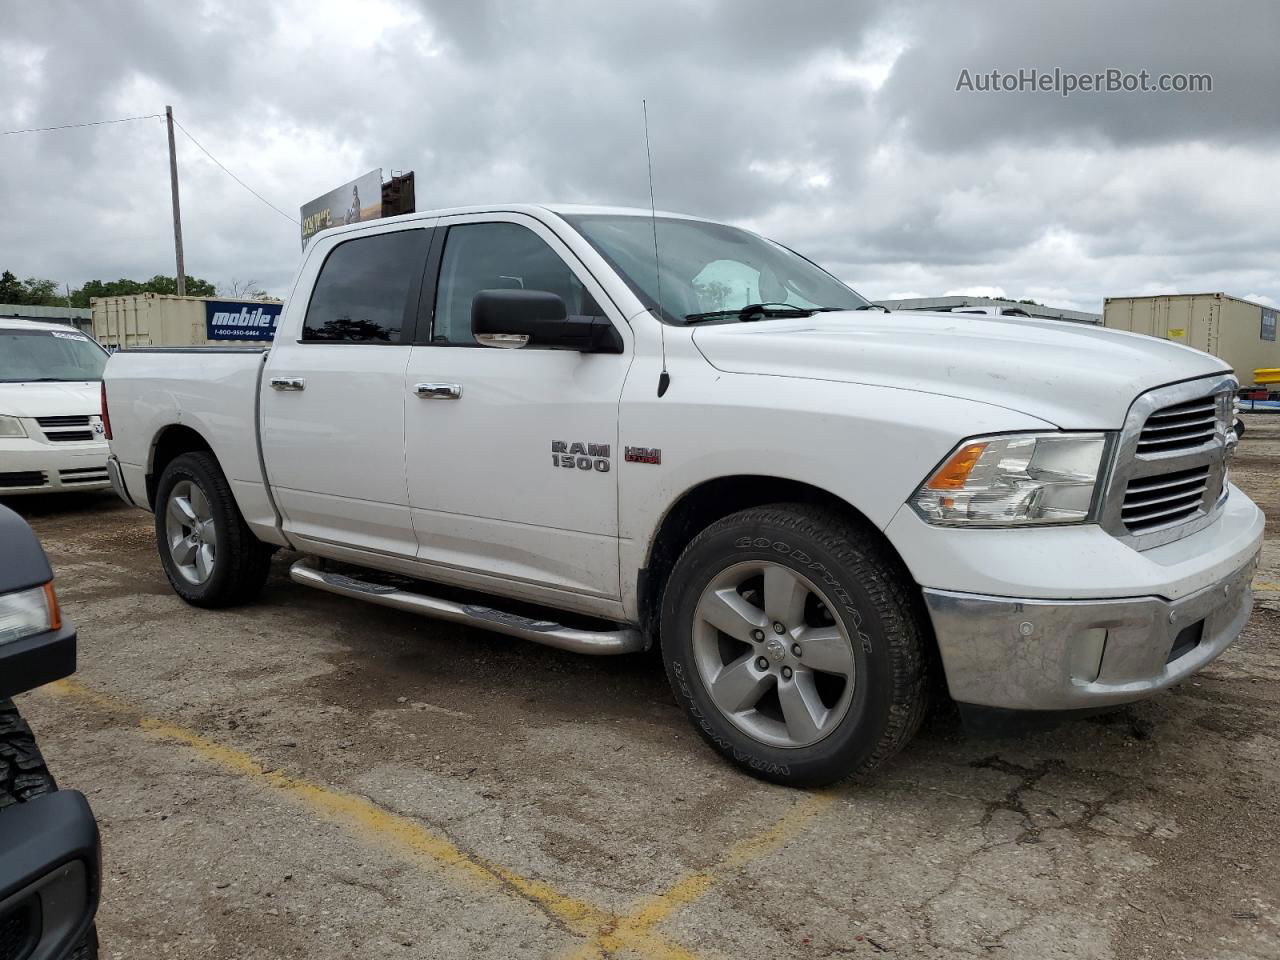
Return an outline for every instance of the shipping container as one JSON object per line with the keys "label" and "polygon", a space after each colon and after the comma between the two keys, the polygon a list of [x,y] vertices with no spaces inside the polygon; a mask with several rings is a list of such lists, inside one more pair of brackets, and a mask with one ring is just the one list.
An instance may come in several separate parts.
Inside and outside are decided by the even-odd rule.
{"label": "shipping container", "polygon": [[1133,297],[1109,297],[1104,300],[1104,326],[1171,340],[1210,353],[1231,365],[1242,385],[1253,384],[1255,369],[1280,367],[1280,343],[1277,339],[1277,310],[1221,293]]}
{"label": "shipping container", "polygon": [[145,293],[92,299],[92,335],[108,349],[141,346],[180,346],[203,345],[211,342],[210,331],[217,342],[232,341],[252,343],[268,342],[272,339],[273,323],[281,308],[281,302],[227,298],[206,298]]}

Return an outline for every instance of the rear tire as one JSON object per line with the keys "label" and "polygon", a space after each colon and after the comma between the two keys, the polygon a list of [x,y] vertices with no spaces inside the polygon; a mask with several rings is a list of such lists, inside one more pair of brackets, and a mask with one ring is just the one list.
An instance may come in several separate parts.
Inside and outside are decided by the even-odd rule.
{"label": "rear tire", "polygon": [[872,530],[837,512],[804,504],[778,504],[741,511],[716,522],[693,539],[675,564],[663,598],[661,644],[671,689],[704,739],[720,754],[757,777],[794,786],[819,786],[872,770],[897,753],[918,730],[927,706],[926,632],[914,585],[901,565]]}
{"label": "rear tire", "polygon": [[[15,704],[9,699],[0,699],[0,817],[5,809],[56,791],[57,786],[49,771],[29,726],[22,718]],[[99,944],[95,923],[89,927],[81,941],[69,954],[69,960],[98,960]]]}
{"label": "rear tire", "polygon": [[260,593],[268,574],[272,548],[256,539],[245,523],[218,462],[211,453],[201,451],[181,455],[168,464],[161,475],[155,498],[155,525],[157,544],[164,570],[175,593],[194,606],[216,608],[234,606],[252,601]]}

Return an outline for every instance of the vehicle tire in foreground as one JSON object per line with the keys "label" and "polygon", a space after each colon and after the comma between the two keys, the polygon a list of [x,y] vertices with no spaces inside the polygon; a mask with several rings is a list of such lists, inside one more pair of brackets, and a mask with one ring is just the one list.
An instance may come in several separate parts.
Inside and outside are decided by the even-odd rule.
{"label": "vehicle tire in foreground", "polygon": [[[54,792],[57,786],[36,743],[34,735],[11,700],[0,698],[0,817],[4,814],[5,809]],[[99,942],[95,925],[91,925],[81,941],[69,955],[69,960],[96,960],[99,954]]]}
{"label": "vehicle tire in foreground", "polygon": [[673,691],[706,741],[727,759],[766,780],[797,786],[818,786],[873,769],[899,751],[918,729],[927,705],[926,632],[910,578],[873,531],[834,511],[803,504],[778,504],[741,511],[712,524],[688,545],[673,568],[663,602],[661,630],[663,658]]}
{"label": "vehicle tire in foreground", "polygon": [[30,801],[55,790],[56,785],[35,742],[34,735],[11,700],[0,699],[0,811],[14,804]]}
{"label": "vehicle tire in foreground", "polygon": [[211,608],[232,606],[249,602],[259,594],[268,574],[272,549],[256,539],[245,524],[223,472],[211,453],[194,452],[181,455],[165,466],[157,488],[154,515],[158,548],[167,577],[176,593],[192,605]]}

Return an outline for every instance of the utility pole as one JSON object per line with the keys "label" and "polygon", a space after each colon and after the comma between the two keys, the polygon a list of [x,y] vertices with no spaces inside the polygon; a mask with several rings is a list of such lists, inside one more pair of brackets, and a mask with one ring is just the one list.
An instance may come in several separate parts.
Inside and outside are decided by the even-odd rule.
{"label": "utility pole", "polygon": [[166,105],[166,115],[171,183],[174,235],[176,262],[176,291],[178,296],[185,296],[185,273],[180,210],[179,190],[176,159],[173,112],[171,106]]}

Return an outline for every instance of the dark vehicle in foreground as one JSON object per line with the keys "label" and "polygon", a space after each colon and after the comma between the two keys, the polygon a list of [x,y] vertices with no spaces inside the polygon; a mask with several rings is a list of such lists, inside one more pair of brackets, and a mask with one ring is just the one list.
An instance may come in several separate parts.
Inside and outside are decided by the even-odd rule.
{"label": "dark vehicle in foreground", "polygon": [[53,574],[43,550],[29,526],[14,512],[0,505],[0,960],[89,960],[98,956],[97,937],[93,923],[100,892],[100,851],[97,824],[84,795],[74,790],[58,790],[31,732],[10,697],[69,675],[75,671],[77,635],[74,626],[61,615],[52,583]]}

